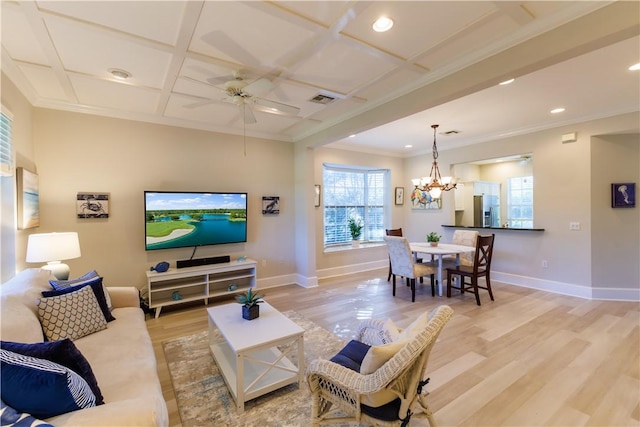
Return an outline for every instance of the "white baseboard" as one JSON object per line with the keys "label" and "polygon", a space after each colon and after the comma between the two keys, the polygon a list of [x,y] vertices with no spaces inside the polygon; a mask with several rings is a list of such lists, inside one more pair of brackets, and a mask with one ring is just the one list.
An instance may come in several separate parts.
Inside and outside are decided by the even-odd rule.
{"label": "white baseboard", "polygon": [[270,288],[292,284],[296,284],[303,287],[308,288],[314,287],[318,286],[318,277],[306,277],[299,274],[289,274],[287,275],[276,276],[265,278],[258,278],[256,286],[259,289],[263,289]]}
{"label": "white baseboard", "polygon": [[594,300],[634,301],[640,301],[640,289],[624,288],[594,288],[567,283],[547,280],[511,274],[492,271],[491,276],[492,280],[508,284],[546,291],[559,294]]}
{"label": "white baseboard", "polygon": [[[593,300],[628,301],[633,302],[640,302],[640,288],[594,288],[567,283],[492,271],[491,275],[492,279],[498,282],[570,296]],[[317,276],[309,277],[298,274],[291,274],[266,278],[257,280],[257,288],[262,289],[286,285],[294,283],[305,288],[317,287],[319,279],[330,278],[350,274],[374,270],[388,267],[388,260],[382,260],[318,270]]]}
{"label": "white baseboard", "polygon": [[357,273],[369,271],[388,267],[388,261],[386,258],[385,260],[381,260],[364,263],[347,265],[343,266],[317,270],[317,274],[318,278],[323,279],[341,276],[344,275]]}

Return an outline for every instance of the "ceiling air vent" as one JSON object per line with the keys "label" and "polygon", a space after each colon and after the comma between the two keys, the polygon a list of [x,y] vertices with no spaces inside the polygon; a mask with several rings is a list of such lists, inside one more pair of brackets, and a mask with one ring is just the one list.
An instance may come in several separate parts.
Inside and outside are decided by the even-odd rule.
{"label": "ceiling air vent", "polygon": [[337,98],[320,93],[315,96],[309,100],[311,102],[325,105],[331,103]]}

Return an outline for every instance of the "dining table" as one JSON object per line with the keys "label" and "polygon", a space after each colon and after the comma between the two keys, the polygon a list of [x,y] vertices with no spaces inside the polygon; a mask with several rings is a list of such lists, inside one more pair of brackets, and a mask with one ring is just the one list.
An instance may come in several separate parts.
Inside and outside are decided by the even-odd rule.
{"label": "dining table", "polygon": [[476,248],[470,246],[446,243],[440,243],[436,246],[432,246],[429,242],[409,242],[410,247],[416,261],[419,253],[431,255],[432,262],[437,257],[437,273],[438,295],[443,296],[442,287],[442,283],[443,257],[446,255],[456,255],[456,265],[460,265],[460,253],[474,252]]}

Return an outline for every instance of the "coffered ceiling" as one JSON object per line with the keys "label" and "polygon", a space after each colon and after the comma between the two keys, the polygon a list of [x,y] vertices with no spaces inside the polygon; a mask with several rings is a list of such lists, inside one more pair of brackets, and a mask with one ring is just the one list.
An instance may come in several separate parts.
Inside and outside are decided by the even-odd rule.
{"label": "coffered ceiling", "polygon": [[[640,109],[639,74],[627,72],[627,66],[640,62],[637,2],[499,1],[440,2],[422,1],[24,1],[3,1],[2,6],[2,69],[34,106],[88,113],[200,129],[319,145],[328,144],[401,156],[410,155],[404,145],[426,148],[431,123],[438,121],[442,131],[458,130],[451,147],[553,125]],[[225,90],[225,83],[240,76],[253,98],[232,98]],[[373,21],[384,14],[396,22],[391,30],[382,34],[372,30]],[[556,106],[567,106],[567,115],[551,119],[547,111]],[[240,110],[250,108],[257,123],[246,123]],[[114,77],[112,70],[123,70],[131,76],[123,81]],[[496,83],[516,76],[514,84],[497,88]],[[565,38],[544,39],[545,34],[568,34]],[[601,28],[594,29],[589,20],[602,19]],[[272,110],[282,104],[295,109]],[[635,21],[624,16],[635,12]],[[312,102],[317,97],[329,103]]]}

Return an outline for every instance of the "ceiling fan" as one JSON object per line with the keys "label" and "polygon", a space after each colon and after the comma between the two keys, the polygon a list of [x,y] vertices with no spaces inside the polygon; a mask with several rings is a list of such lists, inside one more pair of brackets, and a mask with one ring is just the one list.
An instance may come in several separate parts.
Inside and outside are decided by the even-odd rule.
{"label": "ceiling fan", "polygon": [[[235,71],[232,76],[222,77],[214,77],[206,79],[207,84],[225,92],[226,96],[223,101],[235,103],[239,108],[241,116],[246,124],[258,123],[252,110],[254,109],[273,114],[298,116],[300,109],[296,107],[260,97],[274,88],[273,83],[265,78],[260,78],[248,84],[245,79],[244,74],[240,71]],[[211,100],[207,100],[191,104],[185,106],[185,108],[195,108],[217,101]],[[196,81],[197,80],[186,77],[187,79]],[[222,83],[222,87],[218,86]]]}

